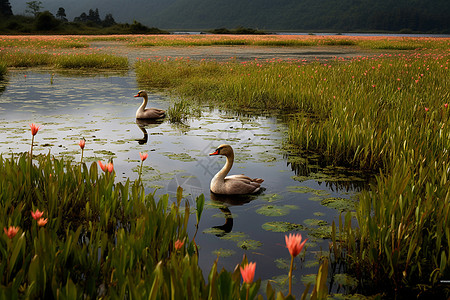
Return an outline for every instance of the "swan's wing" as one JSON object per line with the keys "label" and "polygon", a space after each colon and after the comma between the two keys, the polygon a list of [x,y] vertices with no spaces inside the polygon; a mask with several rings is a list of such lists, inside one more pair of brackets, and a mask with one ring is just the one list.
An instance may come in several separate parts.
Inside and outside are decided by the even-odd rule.
{"label": "swan's wing", "polygon": [[237,174],[239,175],[230,175],[225,177],[225,179],[231,179],[242,180],[251,182],[262,183],[264,180],[260,178],[251,178],[247,176],[242,174]]}

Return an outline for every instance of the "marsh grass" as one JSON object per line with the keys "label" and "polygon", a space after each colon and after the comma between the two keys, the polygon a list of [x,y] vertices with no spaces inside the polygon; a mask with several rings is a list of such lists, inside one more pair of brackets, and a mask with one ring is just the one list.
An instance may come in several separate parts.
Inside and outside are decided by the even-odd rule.
{"label": "marsh grass", "polygon": [[102,69],[124,69],[128,68],[128,58],[106,54],[94,53],[70,54],[54,54],[37,52],[23,51],[0,51],[0,58],[5,65],[9,67],[31,67],[46,66],[65,69],[77,69],[81,68]]}
{"label": "marsh grass", "polygon": [[[187,237],[187,230],[191,212],[188,200],[183,201],[181,187],[177,191],[176,200],[170,202],[168,194],[155,199],[153,194],[145,194],[145,188],[140,180],[115,183],[115,172],[102,172],[94,162],[90,165],[73,163],[47,155],[34,156],[32,162],[29,153],[14,154],[8,159],[0,155],[0,185],[2,189],[0,196],[0,228],[18,227],[19,231],[12,237],[3,232],[0,236],[0,293],[4,299],[36,299],[58,297],[73,299],[90,298],[125,299],[129,298],[164,299],[218,299],[225,295],[230,295],[230,299],[239,299],[248,292],[250,299],[264,299],[259,293],[261,278],[250,284],[241,284],[241,275],[238,268],[231,272],[225,270],[217,271],[217,260],[212,266],[206,283],[198,262],[197,245]],[[204,198],[202,194],[196,200],[197,228],[203,210]],[[41,226],[32,218],[31,211],[41,210],[47,223]],[[267,289],[267,299],[286,299],[271,288],[269,283]],[[321,284],[313,293],[328,291]],[[326,278],[326,272],[320,268],[318,277]],[[240,265],[244,265],[248,262],[245,256]],[[181,248],[176,246],[178,241],[183,241]]]}
{"label": "marsh grass", "polygon": [[[366,292],[384,290],[390,293],[418,294],[421,288],[436,294],[449,292],[438,280],[450,275],[450,159],[448,150],[450,146],[449,111],[450,94],[449,67],[450,57],[446,50],[403,54],[382,54],[349,60],[337,59],[332,61],[308,63],[291,61],[211,62],[176,61],[170,60],[138,62],[136,66],[138,81],[153,86],[149,78],[157,76],[157,81],[185,96],[211,101],[234,108],[255,107],[274,110],[306,113],[306,117],[295,117],[290,120],[288,142],[306,150],[320,153],[324,162],[378,173],[375,184],[360,194],[355,223],[349,214],[338,228],[339,237],[333,245],[334,259],[346,259],[347,267],[357,275]],[[163,74],[152,73],[165,68]]]}

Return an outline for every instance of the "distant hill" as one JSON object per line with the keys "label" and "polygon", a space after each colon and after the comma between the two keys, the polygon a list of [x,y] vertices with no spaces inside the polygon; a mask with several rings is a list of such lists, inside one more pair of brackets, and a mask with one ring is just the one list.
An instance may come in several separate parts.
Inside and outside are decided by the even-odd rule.
{"label": "distant hill", "polygon": [[[297,30],[370,31],[396,31],[408,29],[413,31],[450,33],[450,0],[293,0],[151,0],[79,0],[75,1],[67,0],[42,0],[44,8],[55,14],[59,7],[64,7],[69,20],[91,9],[98,8],[102,18],[106,13],[111,13],[117,22],[130,23],[136,20],[148,26],[156,27],[164,29],[179,29],[194,30],[220,28],[234,28],[241,26],[263,30]],[[23,14],[26,8],[26,1],[10,0],[14,14]]]}

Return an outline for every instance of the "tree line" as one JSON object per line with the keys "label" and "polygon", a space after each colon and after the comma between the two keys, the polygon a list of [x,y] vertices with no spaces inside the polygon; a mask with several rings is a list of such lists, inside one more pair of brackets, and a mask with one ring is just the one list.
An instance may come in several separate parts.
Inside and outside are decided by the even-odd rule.
{"label": "tree line", "polygon": [[154,34],[161,33],[168,33],[157,28],[149,28],[136,21],[131,24],[117,24],[112,14],[106,14],[103,20],[101,17],[98,8],[89,10],[88,13],[83,12],[80,16],[74,18],[73,22],[68,21],[65,9],[60,6],[55,15],[48,11],[42,11],[43,6],[41,1],[32,1],[26,2],[27,7],[25,12],[28,16],[14,16],[10,5],[9,0],[0,0],[0,28],[0,32],[15,33],[30,33],[36,31],[41,31],[65,33],[103,33],[107,34],[114,33],[150,33]]}

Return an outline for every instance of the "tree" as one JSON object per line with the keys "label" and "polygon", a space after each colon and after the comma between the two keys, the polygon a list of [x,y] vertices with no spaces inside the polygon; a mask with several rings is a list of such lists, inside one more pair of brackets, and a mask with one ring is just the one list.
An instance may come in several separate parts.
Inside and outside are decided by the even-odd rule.
{"label": "tree", "polygon": [[59,21],[48,11],[44,11],[44,12],[38,14],[38,15],[35,22],[36,29],[39,30],[49,31],[54,29],[59,25]]}
{"label": "tree", "polygon": [[0,16],[11,16],[13,15],[10,3],[9,4],[9,0],[0,0]]}
{"label": "tree", "polygon": [[106,13],[105,18],[102,23],[104,27],[107,27],[115,25],[116,23],[112,15],[113,14],[107,14]]}
{"label": "tree", "polygon": [[66,22],[67,20],[65,10],[63,7],[60,7],[57,12],[56,14],[56,18],[57,17],[62,21]]}
{"label": "tree", "polygon": [[37,16],[42,8],[42,2],[40,1],[29,1],[31,2],[26,2],[28,9],[24,10],[28,13],[30,13],[34,15],[34,17],[38,17]]}

